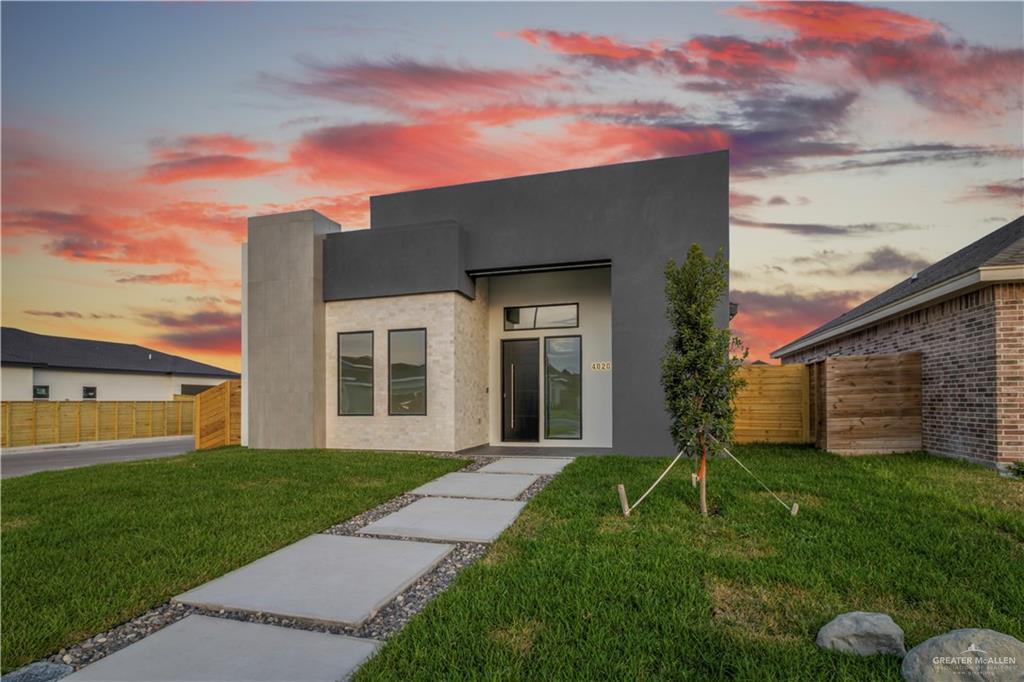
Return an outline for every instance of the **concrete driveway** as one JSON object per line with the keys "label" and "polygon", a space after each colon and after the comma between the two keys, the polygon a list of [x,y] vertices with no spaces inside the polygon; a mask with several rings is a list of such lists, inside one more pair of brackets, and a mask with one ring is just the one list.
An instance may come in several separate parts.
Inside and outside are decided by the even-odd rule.
{"label": "concrete driveway", "polygon": [[20,448],[5,450],[0,454],[0,475],[3,479],[44,471],[75,468],[104,463],[130,461],[171,456],[194,450],[193,436],[158,438],[68,446],[45,446],[33,448]]}

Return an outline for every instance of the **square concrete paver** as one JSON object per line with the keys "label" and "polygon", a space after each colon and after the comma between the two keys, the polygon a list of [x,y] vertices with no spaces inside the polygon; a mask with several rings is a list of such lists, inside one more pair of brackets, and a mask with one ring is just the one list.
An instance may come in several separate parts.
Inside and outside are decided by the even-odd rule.
{"label": "square concrete paver", "polygon": [[448,474],[425,484],[411,491],[413,494],[429,496],[440,496],[513,500],[521,494],[539,478],[535,475],[510,474],[463,473],[458,472]]}
{"label": "square concrete paver", "polygon": [[331,682],[349,677],[380,645],[377,641],[197,615],[191,615],[64,678],[66,682],[106,681],[242,682],[281,681],[309,682],[318,681]]}
{"label": "square concrete paver", "polygon": [[477,470],[481,473],[493,473],[553,475],[559,473],[567,465],[572,462],[573,458],[539,458],[518,457],[514,458],[502,458]]}
{"label": "square concrete paver", "polygon": [[491,542],[513,522],[525,504],[524,502],[496,500],[462,499],[426,497],[419,500],[357,531],[363,533],[457,541],[482,542]]}
{"label": "square concrete paver", "polygon": [[452,549],[452,545],[318,534],[308,537],[245,566],[176,597],[175,601],[212,608],[237,609],[332,623],[359,625],[374,614],[378,609],[434,566]]}

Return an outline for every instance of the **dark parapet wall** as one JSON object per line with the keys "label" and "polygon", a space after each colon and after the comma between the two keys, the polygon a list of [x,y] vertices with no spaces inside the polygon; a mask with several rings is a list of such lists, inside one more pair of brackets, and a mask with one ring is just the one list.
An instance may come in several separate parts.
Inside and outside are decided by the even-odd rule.
{"label": "dark parapet wall", "polygon": [[[377,295],[386,288],[390,294],[418,293],[423,283],[465,293],[457,275],[473,272],[608,260],[612,265],[613,371],[613,439],[616,452],[644,455],[665,455],[673,453],[660,383],[660,359],[669,331],[665,316],[663,269],[668,258],[683,260],[692,242],[700,243],[709,254],[722,248],[728,257],[729,237],[728,200],[728,151],[620,164],[371,197],[371,225],[363,258],[368,260],[375,243],[407,243],[417,222],[436,232],[436,242],[404,249],[401,261],[411,270],[392,280],[396,267],[371,260],[357,284],[331,262],[325,262],[324,297],[339,298]],[[723,299],[717,322],[724,327],[728,324],[728,302]],[[328,238],[328,244],[344,244],[347,236]],[[328,249],[327,259],[348,258]],[[452,231],[461,231],[456,249]],[[460,261],[454,274],[452,262]],[[457,228],[439,226],[454,223]]]}
{"label": "dark parapet wall", "polygon": [[475,296],[475,287],[463,264],[464,233],[454,221],[447,220],[434,223],[421,223],[388,229],[355,230],[327,235],[324,246],[324,278],[323,297],[325,301],[380,297],[384,296],[457,291],[470,298]]}

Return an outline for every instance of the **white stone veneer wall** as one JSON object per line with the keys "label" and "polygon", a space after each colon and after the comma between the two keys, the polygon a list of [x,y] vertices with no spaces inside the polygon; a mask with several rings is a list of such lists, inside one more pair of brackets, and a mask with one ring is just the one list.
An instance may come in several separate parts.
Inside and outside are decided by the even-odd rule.
{"label": "white stone veneer wall", "polygon": [[[326,447],[343,449],[417,450],[450,452],[486,442],[487,320],[485,288],[474,302],[456,293],[438,293],[325,303],[326,389]],[[388,330],[427,328],[427,415],[388,415]],[[338,388],[337,336],[339,332],[374,331],[374,414],[370,416],[341,416],[337,414]]]}

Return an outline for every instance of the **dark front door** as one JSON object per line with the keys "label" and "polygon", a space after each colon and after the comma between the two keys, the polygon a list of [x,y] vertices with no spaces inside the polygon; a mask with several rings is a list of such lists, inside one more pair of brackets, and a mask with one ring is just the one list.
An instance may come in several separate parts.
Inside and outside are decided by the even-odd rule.
{"label": "dark front door", "polygon": [[502,351],[503,441],[537,441],[539,434],[539,341],[535,339],[502,340]]}

